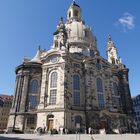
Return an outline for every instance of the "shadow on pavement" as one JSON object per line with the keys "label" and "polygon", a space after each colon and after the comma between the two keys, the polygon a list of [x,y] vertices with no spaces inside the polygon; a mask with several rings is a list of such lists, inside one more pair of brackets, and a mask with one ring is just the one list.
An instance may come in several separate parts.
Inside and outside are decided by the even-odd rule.
{"label": "shadow on pavement", "polygon": [[0,140],[32,140],[30,139],[26,139],[14,137],[13,138],[9,137],[6,137],[0,136]]}

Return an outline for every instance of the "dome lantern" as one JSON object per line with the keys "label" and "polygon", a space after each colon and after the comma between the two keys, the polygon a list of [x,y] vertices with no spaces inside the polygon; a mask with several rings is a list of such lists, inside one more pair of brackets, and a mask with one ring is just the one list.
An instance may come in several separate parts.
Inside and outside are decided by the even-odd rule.
{"label": "dome lantern", "polygon": [[74,0],[73,1],[69,9],[68,8],[67,16],[67,20],[70,21],[76,20],[77,21],[81,21],[81,9],[79,5],[78,6]]}

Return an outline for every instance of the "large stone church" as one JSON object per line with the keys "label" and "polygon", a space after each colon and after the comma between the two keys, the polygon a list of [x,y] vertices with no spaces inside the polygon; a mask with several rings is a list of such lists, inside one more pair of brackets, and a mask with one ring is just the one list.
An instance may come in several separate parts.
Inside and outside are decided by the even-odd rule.
{"label": "large stone church", "polygon": [[108,38],[107,47],[107,60],[101,56],[97,46],[97,39],[93,34],[91,28],[86,24],[81,15],[81,7],[73,0],[67,12],[67,20],[65,23],[62,18],[61,18],[53,35],[53,47],[47,51],[38,48],[36,55],[31,59],[24,58],[24,60],[22,64],[16,67],[16,83],[13,101],[8,123],[7,130],[17,130],[25,133],[28,130],[34,130],[40,127],[46,128],[46,130],[54,129],[58,130],[61,128],[65,128],[70,132],[74,132],[76,128],[82,131],[90,127],[97,130],[104,128],[107,129],[111,129],[121,127],[129,128],[130,124],[132,121],[132,104],[129,86],[128,75],[129,70],[122,62],[118,55],[118,51],[110,35]]}

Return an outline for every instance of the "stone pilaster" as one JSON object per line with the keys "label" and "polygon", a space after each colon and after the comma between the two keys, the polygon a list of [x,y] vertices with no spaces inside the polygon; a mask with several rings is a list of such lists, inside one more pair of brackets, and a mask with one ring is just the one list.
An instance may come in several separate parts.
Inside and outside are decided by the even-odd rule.
{"label": "stone pilaster", "polygon": [[15,88],[13,100],[12,104],[11,113],[12,113],[15,107],[16,100],[17,96],[17,93],[19,81],[18,75],[16,78]]}
{"label": "stone pilaster", "polygon": [[20,90],[21,86],[20,88],[21,82],[21,75],[17,75],[17,80],[18,78],[17,85],[15,93],[15,100],[14,107],[13,111],[16,112],[17,112],[17,106],[19,98]]}
{"label": "stone pilaster", "polygon": [[47,92],[46,87],[47,71],[44,67],[42,73],[42,78],[41,89],[40,98],[40,102],[38,108],[39,109],[44,109],[44,101],[47,101],[46,98],[47,93],[45,92]]}
{"label": "stone pilaster", "polygon": [[22,99],[20,105],[20,112],[25,112],[26,107],[26,103],[28,91],[29,75],[29,72],[26,72],[24,76],[24,79],[22,92],[21,99]]}

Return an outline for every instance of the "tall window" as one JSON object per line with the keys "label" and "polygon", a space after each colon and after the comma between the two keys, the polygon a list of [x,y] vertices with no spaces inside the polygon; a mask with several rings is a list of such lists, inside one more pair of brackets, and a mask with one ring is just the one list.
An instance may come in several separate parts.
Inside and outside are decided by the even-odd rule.
{"label": "tall window", "polygon": [[97,59],[96,66],[97,70],[101,70],[101,66],[100,61],[101,60]]}
{"label": "tall window", "polygon": [[119,94],[119,92],[118,88],[117,83],[113,82],[113,87],[114,95],[116,95],[112,97],[112,103],[114,107],[119,108],[121,104],[120,103],[120,98],[118,98]]}
{"label": "tall window", "polygon": [[53,72],[52,74],[51,72],[50,81],[50,97],[49,104],[51,105],[55,105],[56,103],[57,89],[57,81],[58,77],[57,72]]}
{"label": "tall window", "polygon": [[97,92],[103,92],[102,80],[99,78],[98,77],[96,83],[97,81]]}
{"label": "tall window", "polygon": [[37,102],[37,96],[31,95],[29,95],[29,108],[31,109],[35,109],[38,103]]}
{"label": "tall window", "polygon": [[98,93],[98,100],[99,108],[102,109],[105,107],[104,96],[103,94]]}
{"label": "tall window", "polygon": [[76,9],[74,12],[74,16],[78,17],[78,11]]}
{"label": "tall window", "polygon": [[113,85],[114,95],[118,96],[119,95],[118,88],[117,84],[114,82]]}
{"label": "tall window", "polygon": [[73,78],[73,100],[74,98],[73,102],[75,106],[80,106],[80,79],[79,75],[74,75]]}
{"label": "tall window", "polygon": [[69,19],[71,16],[71,12],[69,12]]}
{"label": "tall window", "polygon": [[51,105],[55,105],[56,103],[56,98],[57,90],[55,88],[54,90],[50,90],[50,100],[49,104]]}
{"label": "tall window", "polygon": [[38,91],[38,80],[32,80],[30,83],[29,92],[28,101],[28,105],[29,109],[36,109],[36,108],[38,104],[38,93],[37,95]]}
{"label": "tall window", "polygon": [[32,80],[30,84],[30,88],[29,89],[30,93],[37,93],[38,91],[38,81],[36,80]]}
{"label": "tall window", "polygon": [[89,34],[88,30],[85,30],[84,33],[85,37],[88,37],[89,35]]}
{"label": "tall window", "polygon": [[57,86],[57,72],[53,72],[51,75],[50,81],[51,80],[50,84],[50,88],[56,88]]}
{"label": "tall window", "polygon": [[96,82],[97,88],[97,92],[98,100],[99,108],[102,109],[105,107],[105,102],[104,98],[103,89],[102,80],[99,78],[98,77]]}
{"label": "tall window", "polygon": [[74,75],[73,78],[73,89],[76,90],[80,90],[80,79],[78,75]]}

